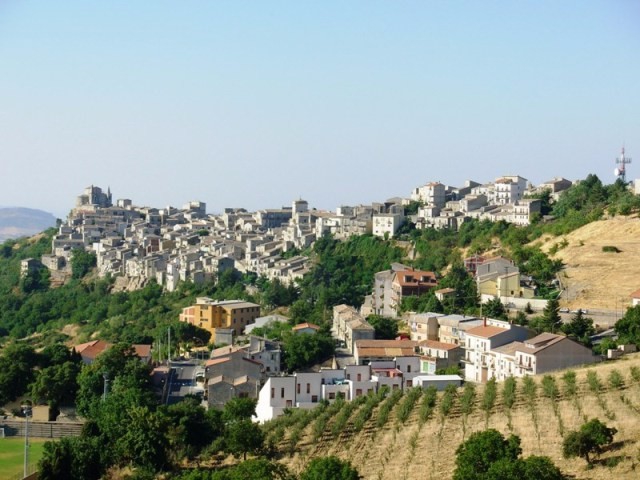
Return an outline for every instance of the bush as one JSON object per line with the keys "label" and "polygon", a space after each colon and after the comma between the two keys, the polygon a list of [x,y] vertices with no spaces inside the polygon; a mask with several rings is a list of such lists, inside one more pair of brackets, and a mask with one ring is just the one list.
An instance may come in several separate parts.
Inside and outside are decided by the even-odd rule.
{"label": "bush", "polygon": [[433,386],[431,386],[426,389],[419,413],[419,419],[420,425],[424,424],[428,420],[432,414],[436,404],[437,394],[437,389]]}
{"label": "bush", "polygon": [[611,387],[616,389],[620,389],[624,387],[624,381],[623,377],[619,371],[614,369],[610,373],[608,377],[608,382]]}
{"label": "bush", "polygon": [[587,382],[590,390],[594,393],[598,394],[603,390],[603,386],[598,377],[597,373],[591,370],[587,372]]}
{"label": "bush", "polygon": [[621,252],[617,247],[613,246],[603,246],[602,249],[603,252],[608,253],[619,253]]}
{"label": "bush", "polygon": [[515,403],[516,397],[517,380],[513,377],[508,377],[505,381],[503,385],[503,401],[504,405],[507,409],[511,409]]}

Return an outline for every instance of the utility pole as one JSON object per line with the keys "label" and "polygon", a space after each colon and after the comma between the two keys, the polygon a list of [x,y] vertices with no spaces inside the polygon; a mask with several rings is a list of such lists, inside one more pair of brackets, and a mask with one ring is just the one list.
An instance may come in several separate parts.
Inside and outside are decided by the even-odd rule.
{"label": "utility pole", "polygon": [[29,417],[31,413],[31,405],[26,404],[22,406],[23,412],[25,416],[25,434],[24,457],[24,470],[23,474],[25,479],[29,474],[28,468],[29,462],[29,447],[30,449],[29,440]]}
{"label": "utility pole", "polygon": [[108,393],[109,380],[109,376],[107,372],[103,373],[104,384],[103,387],[103,401],[105,401],[107,397]]}
{"label": "utility pole", "polygon": [[168,353],[167,351],[168,364],[170,364],[171,358],[171,340],[170,331],[170,327],[168,327]]}

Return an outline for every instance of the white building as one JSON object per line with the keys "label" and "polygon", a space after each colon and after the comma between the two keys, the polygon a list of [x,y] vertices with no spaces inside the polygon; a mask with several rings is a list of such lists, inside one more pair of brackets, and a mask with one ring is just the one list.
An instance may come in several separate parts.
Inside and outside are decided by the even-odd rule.
{"label": "white building", "polygon": [[392,237],[404,222],[405,216],[401,213],[387,213],[383,214],[375,214],[373,217],[373,227],[372,231],[374,236],[385,237],[385,236]]}
{"label": "white building", "polygon": [[466,353],[463,361],[465,365],[465,380],[475,382],[485,382],[490,378],[489,371],[494,368],[495,356],[490,352],[494,349],[511,342],[526,340],[529,336],[529,332],[526,328],[519,326],[510,324],[506,321],[487,319],[482,326],[475,327],[467,331],[465,343]]}
{"label": "white building", "polygon": [[411,195],[411,200],[421,202],[425,205],[431,205],[440,208],[444,208],[446,201],[446,186],[439,182],[431,182],[419,187],[415,188]]}
{"label": "white building", "polygon": [[549,333],[544,333],[523,342],[516,341],[493,349],[489,354],[494,357],[494,361],[488,361],[488,378],[494,377],[500,381],[512,376],[519,377],[527,375],[534,375],[596,362],[599,358],[593,355],[592,350],[565,336]]}

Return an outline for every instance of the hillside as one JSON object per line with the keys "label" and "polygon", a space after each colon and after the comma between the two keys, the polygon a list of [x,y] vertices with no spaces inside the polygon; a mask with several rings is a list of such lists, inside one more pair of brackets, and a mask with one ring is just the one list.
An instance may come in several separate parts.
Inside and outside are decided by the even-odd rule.
{"label": "hillside", "polygon": [[[563,285],[567,290],[563,298],[568,301],[567,305],[571,308],[587,308],[617,311],[622,314],[630,302],[629,295],[640,288],[640,264],[637,260],[640,256],[640,218],[633,216],[618,216],[588,224],[562,237],[546,237],[542,240],[541,249],[547,253],[557,244],[560,248],[566,239],[566,246],[559,249],[553,258],[561,259],[566,267],[560,275]],[[601,251],[603,246],[615,246],[619,253]]]}
{"label": "hillside", "polygon": [[0,207],[0,243],[8,239],[34,235],[56,224],[56,218],[50,213],[41,210],[18,207]]}
{"label": "hillside", "polygon": [[[516,401],[511,412],[511,430],[508,424],[509,414],[503,403],[502,389],[504,384],[499,383],[497,399],[487,422],[488,428],[494,428],[505,434],[512,432],[522,439],[523,455],[548,455],[564,473],[578,479],[637,478],[638,452],[640,445],[640,371],[633,369],[637,379],[632,378],[631,367],[640,368],[640,354],[634,354],[618,361],[576,370],[578,391],[574,398],[568,395],[561,373],[554,375],[560,394],[557,403],[543,396],[540,376],[534,378],[538,386],[533,412],[523,392],[523,380],[518,380]],[[439,394],[433,414],[423,425],[419,426],[419,411],[424,395],[418,399],[405,424],[400,426],[396,418],[402,399],[394,406],[384,427],[378,427],[377,423],[381,408],[377,407],[360,432],[353,434],[353,424],[361,405],[350,415],[345,428],[334,438],[331,431],[340,413],[323,420],[316,419],[308,423],[292,456],[285,455],[281,461],[295,472],[301,471],[311,458],[330,454],[351,461],[366,480],[416,480],[450,478],[455,467],[455,450],[463,440],[463,420],[460,410],[460,391],[448,416],[443,417],[440,410],[443,393]],[[603,453],[595,469],[587,470],[583,459],[564,460],[561,453],[562,432],[577,429],[586,419],[597,418],[618,429],[612,448]],[[484,387],[479,386],[473,409],[466,421],[466,435],[485,428],[485,414],[480,408]],[[587,371],[596,371],[602,387],[601,393],[595,394],[590,388],[587,378]],[[617,388],[610,387],[608,379],[612,370],[620,371],[624,379],[624,386]],[[288,451],[291,432],[296,430],[290,426],[284,438],[277,443],[280,452]],[[314,441],[313,432],[318,429],[319,421],[325,424],[320,440]],[[557,404],[557,416],[552,406]]]}

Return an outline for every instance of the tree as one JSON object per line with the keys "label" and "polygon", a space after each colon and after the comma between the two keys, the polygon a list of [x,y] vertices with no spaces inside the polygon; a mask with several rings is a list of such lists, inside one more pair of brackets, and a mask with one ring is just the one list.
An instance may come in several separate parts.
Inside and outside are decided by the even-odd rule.
{"label": "tree", "polygon": [[82,279],[92,268],[96,266],[97,258],[95,254],[91,252],[87,252],[79,248],[72,250],[71,261],[72,277],[75,279]]}
{"label": "tree", "polygon": [[183,401],[167,406],[160,407],[160,411],[164,418],[164,422],[167,426],[167,437],[171,451],[177,461],[185,456],[192,457],[198,454],[201,450],[223,434],[224,426],[222,420],[222,411],[214,409],[206,410],[200,405],[200,400],[188,396]]}
{"label": "tree", "polygon": [[492,464],[484,478],[488,480],[561,480],[565,478],[559,470],[548,457],[536,456],[531,456],[525,459],[515,459],[517,460],[502,459]]}
{"label": "tree", "polygon": [[126,425],[125,434],[116,439],[119,449],[124,453],[123,459],[128,460],[131,464],[154,471],[160,470],[166,464],[168,443],[167,439],[163,433],[166,429],[161,417],[147,407],[130,406],[126,412]]}
{"label": "tree", "polygon": [[584,316],[580,308],[572,317],[570,321],[562,325],[561,329],[566,335],[575,339],[586,345],[590,345],[590,341],[589,337],[595,334],[595,329],[593,325],[593,320]]}
{"label": "tree", "polygon": [[494,297],[482,305],[482,312],[485,316],[496,319],[501,319],[505,320],[508,318],[506,309],[505,309],[504,305],[498,297]]}
{"label": "tree", "polygon": [[257,400],[255,399],[237,397],[231,399],[225,404],[222,416],[223,420],[228,423],[244,420],[249,420],[255,413]]}
{"label": "tree", "polygon": [[368,323],[375,328],[375,339],[379,340],[384,339],[391,340],[396,338],[398,333],[398,323],[396,320],[386,317],[378,315],[369,315],[367,318]]}
{"label": "tree", "polygon": [[593,419],[582,425],[579,430],[570,432],[565,438],[563,442],[563,455],[567,458],[579,456],[584,458],[590,466],[591,462],[590,454],[594,453],[598,455],[602,452],[602,447],[612,442],[617,431],[614,427],[609,428],[598,419]]}
{"label": "tree", "polygon": [[0,357],[0,406],[15,399],[26,392],[28,387],[34,376],[34,368],[38,362],[38,357],[32,346],[20,343],[13,343],[4,348]]}
{"label": "tree", "polygon": [[245,461],[247,453],[258,453],[263,446],[264,436],[262,429],[256,424],[248,419],[244,419],[232,423],[227,426],[227,431],[225,437],[226,446],[228,451],[235,455],[243,455]]}
{"label": "tree", "polygon": [[300,476],[300,480],[359,480],[360,477],[358,472],[349,462],[341,460],[333,455],[328,457],[315,458],[309,463],[307,467]]}
{"label": "tree", "polygon": [[335,348],[334,342],[331,337],[320,332],[313,334],[296,334],[290,333],[285,336],[283,344],[285,355],[285,363],[289,371],[294,371],[309,367],[324,360],[333,355]]}
{"label": "tree", "polygon": [[453,476],[454,480],[562,480],[564,476],[548,457],[531,456],[523,459],[519,458],[521,451],[519,437],[512,435],[506,440],[498,431],[491,429],[472,434],[469,439],[459,446],[456,452],[456,469]]}
{"label": "tree", "polygon": [[620,343],[633,343],[640,346],[640,305],[636,305],[627,309],[624,315],[615,325],[615,329],[619,336]]}
{"label": "tree", "polygon": [[479,302],[476,283],[466,270],[462,262],[457,262],[452,265],[450,270],[442,279],[439,283],[440,288],[452,288],[456,290],[455,295],[445,297],[443,304],[446,312],[457,313],[477,307]]}
{"label": "tree", "polygon": [[[294,480],[285,466],[276,462],[271,462],[264,458],[257,458],[244,461],[235,466],[215,473],[210,477],[205,478],[215,480]],[[199,479],[204,477],[196,477]]]}
{"label": "tree", "polygon": [[42,400],[46,401],[52,407],[56,408],[62,405],[73,404],[78,389],[77,378],[81,368],[80,362],[67,361],[61,364],[53,365],[42,369],[37,372],[35,380],[31,387],[31,395],[35,401]]}
{"label": "tree", "polygon": [[483,431],[473,433],[468,440],[461,444],[456,451],[456,469],[453,476],[454,480],[466,480],[483,479],[488,478],[486,475],[492,464],[500,460],[515,461],[521,453],[520,440],[517,436],[512,435],[506,440],[501,433],[493,429]]}
{"label": "tree", "polygon": [[538,328],[542,331],[554,333],[561,329],[562,321],[559,312],[559,303],[556,297],[555,299],[548,300],[539,321]]}
{"label": "tree", "polygon": [[92,480],[100,478],[104,470],[100,458],[100,451],[96,438],[82,437],[64,437],[54,442],[48,442],[44,444],[43,454],[38,464],[38,478],[42,480],[57,480],[61,478],[72,480]]}

